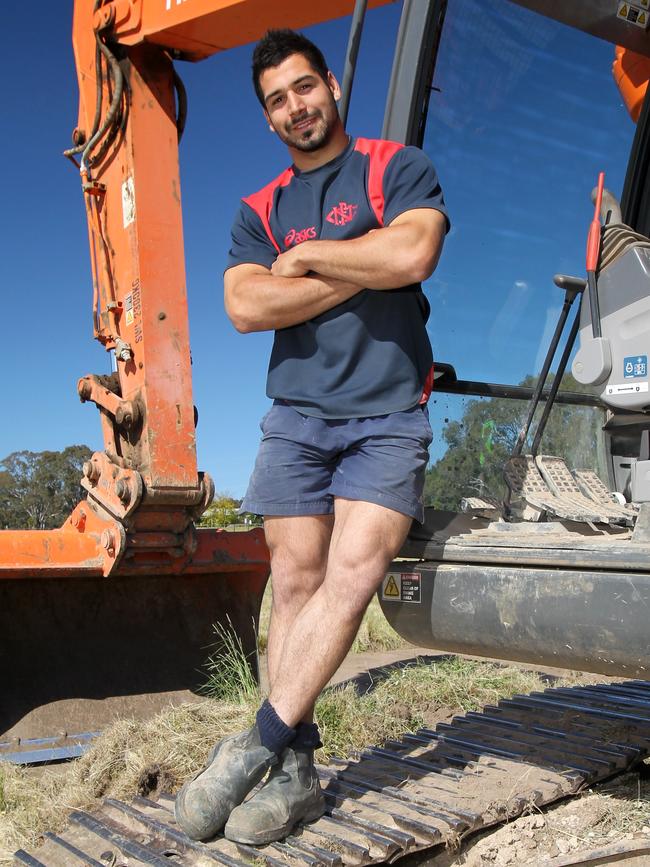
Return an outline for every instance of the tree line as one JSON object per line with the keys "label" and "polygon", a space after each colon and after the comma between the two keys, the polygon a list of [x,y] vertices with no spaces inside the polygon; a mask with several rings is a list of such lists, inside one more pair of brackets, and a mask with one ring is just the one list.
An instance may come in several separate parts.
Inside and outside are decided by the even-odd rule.
{"label": "tree line", "polygon": [[72,445],[61,451],[44,451],[40,452],[22,451],[15,452],[0,461],[0,529],[51,529],[62,525],[74,507],[85,494],[80,482],[83,464],[93,454],[86,445]]}
{"label": "tree line", "polygon": [[[90,459],[92,452],[87,445],[72,445],[60,451],[20,451],[12,453],[0,461],[0,529],[53,529],[62,526],[78,502],[87,495],[80,483],[84,462]],[[255,516],[239,513],[241,501],[225,493],[218,493],[200,520],[199,526],[221,528],[237,524],[255,524],[260,522]]]}
{"label": "tree line", "polygon": [[[503,467],[512,453],[527,414],[528,402],[501,398],[468,400],[460,420],[448,420],[440,433],[447,447],[443,456],[428,468],[425,483],[425,504],[441,509],[458,510],[463,497],[490,496],[502,501],[505,492]],[[551,412],[540,446],[539,453],[563,457],[570,468],[602,470],[598,463],[600,430],[604,421],[602,411],[594,408],[556,403]],[[576,392],[589,391],[568,374],[562,378],[561,389]],[[545,404],[540,402],[530,430],[533,436]],[[534,387],[537,377],[527,376],[519,385]]]}

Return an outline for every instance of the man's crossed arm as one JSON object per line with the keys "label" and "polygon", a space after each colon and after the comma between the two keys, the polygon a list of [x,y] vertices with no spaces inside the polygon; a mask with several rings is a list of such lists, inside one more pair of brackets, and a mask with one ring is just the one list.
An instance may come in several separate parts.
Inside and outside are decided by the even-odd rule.
{"label": "man's crossed arm", "polygon": [[433,272],[441,252],[447,219],[441,212],[431,209],[415,209],[401,214],[387,227],[372,231],[360,238],[341,241],[307,241],[279,255],[270,270],[259,265],[244,264],[228,269],[224,278],[226,312],[239,332],[248,332],[283,328],[306,321],[349,299],[364,288],[380,290],[396,288],[423,281]]}

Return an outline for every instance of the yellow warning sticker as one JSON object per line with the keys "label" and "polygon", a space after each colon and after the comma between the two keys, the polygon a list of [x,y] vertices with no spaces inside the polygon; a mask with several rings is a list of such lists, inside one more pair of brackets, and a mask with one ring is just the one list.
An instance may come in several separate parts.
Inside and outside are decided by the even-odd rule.
{"label": "yellow warning sticker", "polygon": [[393,574],[388,574],[384,582],[383,591],[383,598],[400,598],[401,594],[400,589]]}
{"label": "yellow warning sticker", "polygon": [[643,29],[647,29],[649,21],[649,16],[646,10],[650,9],[650,0],[637,0],[641,6],[634,5],[624,1],[618,3],[617,12],[617,16],[627,22]]}
{"label": "yellow warning sticker", "polygon": [[418,573],[402,572],[404,573],[392,572],[385,576],[382,586],[382,600],[392,602],[421,603],[421,575]]}
{"label": "yellow warning sticker", "polygon": [[132,325],[134,321],[134,314],[133,293],[130,293],[125,296],[124,305],[126,325]]}

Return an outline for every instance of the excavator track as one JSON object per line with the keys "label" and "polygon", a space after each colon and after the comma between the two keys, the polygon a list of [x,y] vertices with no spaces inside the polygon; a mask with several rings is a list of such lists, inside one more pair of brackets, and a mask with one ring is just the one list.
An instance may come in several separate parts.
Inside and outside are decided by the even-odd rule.
{"label": "excavator track", "polygon": [[285,841],[259,848],[235,844],[221,837],[207,844],[192,842],[175,826],[172,797],[164,794],[156,801],[136,796],[129,804],[107,797],[96,813],[72,812],[68,829],[60,835],[46,833],[43,844],[31,853],[21,850],[15,853],[15,863],[37,867],[72,867],[76,865],[127,867],[138,865],[244,865],[253,862],[275,867],[341,867],[394,861],[410,853],[457,844],[464,836],[561,799],[626,770],[650,755],[650,681],[630,681],[569,688],[555,688],[516,697],[437,725],[363,751],[350,760],[335,759],[318,769],[327,804],[325,815],[316,822],[298,827]]}

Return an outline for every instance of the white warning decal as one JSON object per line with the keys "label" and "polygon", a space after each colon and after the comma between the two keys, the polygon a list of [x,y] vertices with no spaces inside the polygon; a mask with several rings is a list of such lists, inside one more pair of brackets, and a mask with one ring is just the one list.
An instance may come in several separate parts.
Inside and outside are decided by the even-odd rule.
{"label": "white warning decal", "polygon": [[417,573],[406,573],[391,572],[386,575],[382,584],[382,601],[402,602],[421,603],[421,576]]}
{"label": "white warning decal", "polygon": [[122,197],[123,219],[123,225],[126,229],[135,219],[135,204],[134,183],[132,177],[128,177],[122,184]]}
{"label": "white warning decal", "polygon": [[606,395],[611,395],[632,394],[648,392],[649,388],[649,384],[647,380],[646,382],[629,382],[622,384],[611,384],[606,387]]}

